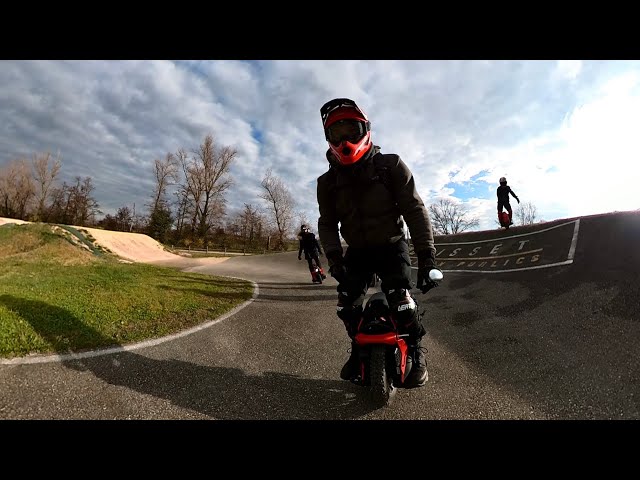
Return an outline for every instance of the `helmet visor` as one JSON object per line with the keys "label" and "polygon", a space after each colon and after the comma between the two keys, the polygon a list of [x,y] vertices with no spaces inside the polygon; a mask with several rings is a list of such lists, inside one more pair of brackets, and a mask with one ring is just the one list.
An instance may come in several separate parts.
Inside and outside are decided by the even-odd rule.
{"label": "helmet visor", "polygon": [[356,143],[361,139],[362,139],[366,132],[365,127],[363,122],[355,119],[345,119],[336,122],[327,127],[326,132],[327,140],[335,146],[337,146],[343,141],[348,141],[352,143]]}

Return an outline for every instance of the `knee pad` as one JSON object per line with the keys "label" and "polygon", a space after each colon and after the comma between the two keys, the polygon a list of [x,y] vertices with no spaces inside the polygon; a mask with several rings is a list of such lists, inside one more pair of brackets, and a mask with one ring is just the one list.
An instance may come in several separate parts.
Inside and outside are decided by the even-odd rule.
{"label": "knee pad", "polygon": [[403,333],[408,333],[414,340],[420,338],[425,334],[425,330],[422,324],[417,303],[406,289],[397,289],[388,292],[387,297],[394,320],[397,322],[399,330]]}
{"label": "knee pad", "polygon": [[350,338],[354,337],[357,329],[357,325],[362,315],[363,308],[361,302],[354,304],[354,300],[346,295],[340,293],[338,297],[337,311],[337,315],[342,321]]}

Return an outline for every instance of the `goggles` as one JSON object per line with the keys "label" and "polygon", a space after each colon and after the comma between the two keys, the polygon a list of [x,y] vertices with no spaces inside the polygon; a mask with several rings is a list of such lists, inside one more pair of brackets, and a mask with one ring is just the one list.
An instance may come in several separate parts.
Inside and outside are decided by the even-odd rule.
{"label": "goggles", "polygon": [[335,122],[325,129],[326,136],[327,140],[335,146],[337,146],[345,140],[352,143],[356,143],[363,138],[366,133],[366,129],[363,121],[352,119],[346,119]]}

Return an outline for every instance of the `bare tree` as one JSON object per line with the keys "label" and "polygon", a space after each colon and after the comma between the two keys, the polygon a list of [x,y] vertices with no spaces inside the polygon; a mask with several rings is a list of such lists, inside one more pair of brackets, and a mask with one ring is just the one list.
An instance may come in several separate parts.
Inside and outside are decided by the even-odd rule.
{"label": "bare tree", "polygon": [[97,202],[92,195],[94,188],[91,177],[86,177],[82,179],[80,177],[76,177],[76,184],[72,190],[75,197],[76,213],[76,225],[85,226],[95,223],[95,215],[101,213]]}
{"label": "bare tree", "polygon": [[116,218],[112,215],[110,214],[106,214],[102,219],[97,222],[97,226],[107,230],[115,231],[118,230],[118,222]]}
{"label": "bare tree", "polygon": [[294,214],[294,201],[292,196],[280,178],[273,175],[270,167],[261,181],[261,185],[264,190],[258,197],[264,200],[267,204],[276,228],[278,237],[277,248],[281,249],[285,249],[286,244],[285,239],[291,230]]}
{"label": "bare tree", "polygon": [[48,209],[47,216],[47,221],[51,223],[58,223],[69,224],[65,217],[67,209],[67,204],[66,199],[68,195],[69,186],[64,182],[61,186],[52,188],[50,195],[51,203]]}
{"label": "bare tree", "polygon": [[178,237],[181,237],[187,216],[189,212],[190,203],[189,198],[185,189],[181,187],[177,192],[173,192],[177,199],[176,226],[176,233]]}
{"label": "bare tree", "polygon": [[297,219],[297,223],[299,226],[304,225],[308,227],[312,230],[316,230],[317,228],[317,222],[313,226],[306,216],[307,215],[303,212],[301,211],[296,214]]}
{"label": "bare tree", "polygon": [[216,148],[212,135],[207,135],[198,149],[193,152],[194,156],[190,158],[184,150],[179,150],[176,155],[184,173],[185,183],[180,186],[180,195],[188,201],[185,211],[189,211],[192,215],[192,230],[207,244],[207,234],[212,226],[225,212],[226,204],[224,193],[233,184],[229,174],[230,168],[237,154],[236,150],[229,147]]}
{"label": "bare tree", "polygon": [[128,206],[124,206],[118,209],[115,217],[117,230],[122,231],[130,231],[133,223],[133,214],[131,210]]}
{"label": "bare tree", "polygon": [[471,217],[466,207],[463,203],[454,201],[450,199],[439,199],[438,202],[431,204],[428,208],[435,234],[447,235],[459,233],[479,226],[479,219],[475,217]]}
{"label": "bare tree", "polygon": [[165,197],[166,193],[168,187],[175,184],[178,180],[179,159],[172,153],[168,153],[164,159],[156,159],[154,165],[154,171],[156,183],[153,200],[150,210],[152,214],[160,205],[166,205],[167,201]]}
{"label": "bare tree", "polygon": [[235,233],[243,238],[243,243],[245,246],[249,245],[262,235],[264,219],[258,209],[252,205],[245,203],[244,208],[239,214],[236,223],[239,231]]}
{"label": "bare tree", "polygon": [[[61,164],[59,152],[56,159],[52,159],[50,151],[39,155],[34,153],[33,160],[33,174],[35,181],[35,196],[37,207],[34,219],[37,221],[44,221],[46,214],[46,202],[53,184],[59,173]],[[51,167],[49,164],[51,159]]]}
{"label": "bare tree", "polygon": [[530,225],[536,223],[537,215],[537,208],[530,202],[521,203],[514,213],[517,220],[520,225]]}
{"label": "bare tree", "polygon": [[[166,196],[167,188],[177,183],[180,163],[175,154],[168,152],[164,159],[155,159],[154,164],[154,174],[156,183],[151,204],[147,205],[149,209],[148,217],[144,228],[147,234],[164,243],[169,237],[174,220],[169,202]],[[134,213],[130,227],[132,231],[134,223],[138,223]]]}
{"label": "bare tree", "polygon": [[78,175],[75,179],[75,185],[71,186],[64,183],[61,187],[52,189],[51,195],[52,203],[49,212],[49,221],[52,223],[59,223],[71,225],[88,226],[95,223],[95,215],[102,213],[99,209],[99,205],[92,195],[94,188],[91,177],[80,178]]}
{"label": "bare tree", "polygon": [[35,186],[27,159],[21,159],[12,161],[4,167],[0,169],[0,215],[12,218],[26,220],[31,204],[35,197]]}

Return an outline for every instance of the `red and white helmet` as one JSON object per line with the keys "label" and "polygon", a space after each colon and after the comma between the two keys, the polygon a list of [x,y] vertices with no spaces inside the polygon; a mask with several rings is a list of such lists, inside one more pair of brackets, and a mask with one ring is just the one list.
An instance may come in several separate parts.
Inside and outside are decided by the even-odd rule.
{"label": "red and white helmet", "polygon": [[354,101],[346,98],[337,98],[324,104],[320,110],[326,139],[333,154],[342,165],[351,165],[360,160],[371,147],[371,125],[366,115],[357,105]]}

